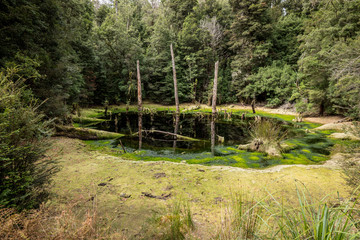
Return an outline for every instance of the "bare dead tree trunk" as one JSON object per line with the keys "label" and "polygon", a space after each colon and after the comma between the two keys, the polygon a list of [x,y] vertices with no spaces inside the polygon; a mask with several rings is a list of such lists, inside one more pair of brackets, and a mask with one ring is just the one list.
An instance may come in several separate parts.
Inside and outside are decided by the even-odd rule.
{"label": "bare dead tree trunk", "polygon": [[176,111],[177,114],[180,113],[179,104],[178,93],[177,82],[176,73],[175,62],[173,48],[172,44],[171,42],[170,46],[172,61],[173,72],[174,86],[175,97]]}
{"label": "bare dead tree trunk", "polygon": [[180,118],[179,114],[176,113],[175,120],[174,135],[175,135],[173,145],[173,149],[175,153],[176,150],[177,140],[177,136],[179,125],[179,116]]}
{"label": "bare dead tree trunk", "polygon": [[139,150],[141,150],[142,146],[142,131],[143,133],[142,128],[142,114],[144,113],[140,112],[138,114],[138,127],[139,133],[138,131],[139,143]]}
{"label": "bare dead tree trunk", "polygon": [[256,113],[255,108],[255,99],[253,99],[251,103],[252,111],[254,115]]}
{"label": "bare dead tree trunk", "polygon": [[215,128],[215,116],[213,113],[211,120],[211,152],[213,157],[215,154],[215,139],[216,135]]}
{"label": "bare dead tree trunk", "polygon": [[142,111],[142,94],[140,73],[139,60],[137,60],[137,76],[138,98],[138,110],[139,112]]}
{"label": "bare dead tree trunk", "polygon": [[218,74],[218,68],[219,62],[218,60],[215,64],[214,82],[213,88],[212,105],[212,114],[216,114],[216,108],[217,94],[217,90]]}
{"label": "bare dead tree trunk", "polygon": [[118,0],[115,0],[115,6],[116,16],[118,13]]}

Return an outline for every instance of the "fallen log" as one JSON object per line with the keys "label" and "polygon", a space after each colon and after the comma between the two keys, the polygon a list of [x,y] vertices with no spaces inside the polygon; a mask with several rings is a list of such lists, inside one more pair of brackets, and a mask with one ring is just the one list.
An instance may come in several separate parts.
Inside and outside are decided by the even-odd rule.
{"label": "fallen log", "polygon": [[55,135],[58,136],[64,136],[72,138],[75,138],[83,140],[91,140],[112,139],[119,138],[125,135],[122,134],[98,130],[86,128],[81,128],[69,126],[57,125],[55,127],[56,131]]}
{"label": "fallen log", "polygon": [[[180,139],[190,141],[202,141],[202,140],[189,137],[173,133],[159,130],[140,130],[146,134],[153,133],[157,133],[166,135],[170,135],[176,137],[176,139]],[[136,136],[140,133],[138,132],[134,133],[130,136]]]}
{"label": "fallen log", "polygon": [[92,118],[86,117],[82,117],[72,116],[72,121],[75,123],[87,124],[92,123],[98,123],[107,121],[109,120],[104,119]]}

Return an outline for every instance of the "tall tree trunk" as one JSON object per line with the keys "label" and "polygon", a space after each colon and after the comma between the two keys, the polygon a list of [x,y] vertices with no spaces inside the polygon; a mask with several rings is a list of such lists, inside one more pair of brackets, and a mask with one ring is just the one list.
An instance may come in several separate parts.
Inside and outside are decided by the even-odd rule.
{"label": "tall tree trunk", "polygon": [[178,134],[179,123],[179,119],[180,115],[176,113],[175,115],[175,119],[174,134],[175,136],[173,144],[173,148],[174,152],[176,151],[177,139],[176,135]]}
{"label": "tall tree trunk", "polygon": [[212,114],[216,114],[216,108],[217,94],[217,90],[218,74],[218,68],[219,62],[218,60],[215,64],[214,82],[213,87],[212,105]]}
{"label": "tall tree trunk", "polygon": [[215,125],[215,114],[213,114],[211,120],[211,152],[213,157],[215,154],[215,142],[216,138]]}
{"label": "tall tree trunk", "polygon": [[255,99],[253,99],[251,103],[252,111],[254,115],[256,113],[255,108]]}
{"label": "tall tree trunk", "polygon": [[174,86],[175,97],[176,111],[177,114],[180,113],[179,104],[178,94],[177,81],[176,74],[175,61],[174,57],[173,46],[171,42],[170,46],[172,61],[173,72]]}
{"label": "tall tree trunk", "polygon": [[139,112],[142,111],[142,99],[141,82],[140,73],[139,60],[137,60],[137,76],[138,98],[138,110]]}
{"label": "tall tree trunk", "polygon": [[142,124],[143,126],[142,121],[142,114],[144,113],[140,112],[138,114],[138,128],[139,132],[138,130],[139,144],[139,150],[143,149],[142,148]]}

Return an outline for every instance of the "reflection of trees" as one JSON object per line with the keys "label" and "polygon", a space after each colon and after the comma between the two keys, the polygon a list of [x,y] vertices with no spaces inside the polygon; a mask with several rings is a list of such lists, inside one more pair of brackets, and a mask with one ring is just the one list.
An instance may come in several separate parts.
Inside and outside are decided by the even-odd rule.
{"label": "reflection of trees", "polygon": [[215,149],[215,139],[216,135],[215,128],[215,123],[216,117],[213,113],[211,120],[211,152],[214,157]]}
{"label": "reflection of trees", "polygon": [[138,114],[138,126],[139,142],[139,150],[141,150],[142,146],[142,124],[143,126],[142,121],[142,113],[141,110]]}
{"label": "reflection of trees", "polygon": [[118,114],[116,113],[114,117],[114,120],[115,132],[118,133]]}
{"label": "reflection of trees", "polygon": [[178,134],[179,122],[180,114],[176,113],[175,116],[175,121],[174,132],[175,136],[174,137],[173,149],[174,151],[176,150],[176,146],[177,140],[176,134]]}

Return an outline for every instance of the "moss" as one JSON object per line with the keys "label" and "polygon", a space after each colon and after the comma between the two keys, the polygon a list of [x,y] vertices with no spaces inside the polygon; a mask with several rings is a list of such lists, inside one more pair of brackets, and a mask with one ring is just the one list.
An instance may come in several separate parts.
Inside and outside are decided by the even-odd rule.
{"label": "moss", "polygon": [[[57,155],[60,159],[61,169],[53,178],[50,203],[55,206],[71,203],[78,203],[82,200],[79,210],[96,208],[96,216],[102,224],[106,224],[108,233],[123,231],[126,239],[136,239],[144,223],[154,213],[178,200],[190,203],[194,219],[204,235],[192,236],[197,239],[211,239],[212,229],[217,229],[221,224],[219,220],[223,217],[227,204],[231,203],[233,195],[245,193],[250,196],[261,198],[269,193],[284,199],[290,204],[297,203],[296,183],[306,186],[313,199],[320,199],[327,195],[336,200],[339,196],[345,199],[349,196],[350,191],[341,175],[341,171],[327,168],[311,168],[291,167],[276,171],[252,171],[186,164],[174,164],[162,162],[125,161],[121,158],[113,157],[99,152],[89,151],[88,147],[84,148],[82,142],[76,139],[58,138],[54,140],[54,147],[50,149],[49,155]],[[143,197],[142,192],[150,192],[154,195],[158,195],[172,193],[171,198],[167,201]],[[247,168],[246,159],[241,155],[230,156],[238,162],[231,166]],[[157,173],[165,173],[166,177],[160,178],[153,177]],[[120,197],[121,193],[130,194],[130,198],[124,199]],[[255,162],[251,165],[256,168],[261,168],[261,163]],[[221,198],[223,202],[216,204],[213,199]],[[257,153],[245,153],[249,156],[261,156]],[[99,183],[106,183],[105,187],[98,186]],[[146,152],[138,151],[140,156]],[[207,162],[212,158],[208,155]],[[58,149],[64,149],[59,154]],[[269,161],[282,161],[274,159]],[[78,211],[73,215],[77,216]],[[93,197],[97,201],[92,201]],[[194,234],[198,234],[197,230]]]}
{"label": "moss", "polygon": [[60,136],[65,136],[73,138],[76,138],[84,140],[93,139],[113,139],[118,138],[124,136],[123,134],[116,133],[98,130],[86,128],[80,128],[68,126],[63,126],[57,125],[56,128],[56,134]]}
{"label": "moss", "polygon": [[92,117],[81,117],[73,116],[72,119],[74,123],[85,124],[89,124],[102,122],[106,121],[105,119],[101,119]]}
{"label": "moss", "polygon": [[[112,155],[122,156],[124,158],[132,160],[153,161],[165,161],[176,162],[185,161],[190,164],[221,165],[236,166],[246,168],[252,167],[257,168],[264,168],[278,164],[317,164],[328,159],[330,152],[330,148],[334,145],[334,141],[325,138],[331,131],[312,132],[308,133],[306,129],[314,128],[320,125],[306,122],[300,123],[292,123],[294,116],[290,115],[275,114],[259,111],[253,115],[250,110],[237,110],[231,109],[232,113],[239,116],[246,112],[246,118],[251,118],[259,115],[264,117],[282,120],[286,123],[283,127],[289,129],[289,136],[294,137],[283,142],[286,146],[285,152],[282,154],[283,158],[274,157],[272,158],[264,154],[256,152],[248,152],[244,150],[240,150],[235,146],[229,146],[225,147],[217,146],[215,149],[215,157],[208,153],[192,153],[185,150],[183,153],[174,153],[172,148],[167,149],[153,147],[154,151],[146,150],[130,152],[124,154],[120,146],[114,146],[114,144],[106,144],[102,142],[97,143],[93,142],[87,144],[91,145],[95,144],[95,148],[103,152],[108,152]],[[171,113],[175,111],[175,107],[169,107],[152,104],[144,104],[144,108],[148,108],[152,111],[170,111]],[[95,109],[91,109],[86,112],[86,116],[98,117],[103,114],[103,110]],[[211,109],[209,108],[202,108],[185,112],[210,114]],[[121,106],[110,106],[112,112],[126,112],[126,105]],[[137,112],[137,106],[130,106],[128,111]],[[182,106],[183,111],[187,106]],[[101,148],[100,145],[107,145]]]}
{"label": "moss", "polygon": [[96,108],[88,108],[84,109],[81,109],[81,117],[84,118],[99,118],[104,117],[104,109]]}

